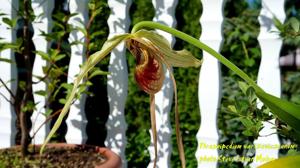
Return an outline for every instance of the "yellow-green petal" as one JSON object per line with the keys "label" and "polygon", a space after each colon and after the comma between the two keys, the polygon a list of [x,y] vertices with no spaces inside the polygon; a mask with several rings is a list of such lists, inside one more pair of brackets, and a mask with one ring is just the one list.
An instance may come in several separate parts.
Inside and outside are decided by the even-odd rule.
{"label": "yellow-green petal", "polygon": [[141,30],[132,35],[133,37],[142,38],[145,40],[148,40],[152,42],[155,47],[157,47],[160,52],[164,55],[164,60],[170,65],[176,67],[198,67],[201,65],[201,61],[194,57],[190,52],[186,50],[176,51],[172,49],[169,43],[164,37],[153,31]]}
{"label": "yellow-green petal", "polygon": [[171,65],[175,67],[199,67],[201,65],[202,61],[199,60],[192,55],[189,51],[185,50],[180,50],[182,51],[172,51],[177,53],[167,53],[170,55],[166,55],[166,61]]}

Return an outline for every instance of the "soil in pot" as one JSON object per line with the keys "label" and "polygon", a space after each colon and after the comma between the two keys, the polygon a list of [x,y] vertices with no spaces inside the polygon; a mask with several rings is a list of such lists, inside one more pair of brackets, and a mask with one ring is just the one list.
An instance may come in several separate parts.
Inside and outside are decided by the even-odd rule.
{"label": "soil in pot", "polygon": [[34,168],[38,167],[43,168],[84,168],[93,168],[98,166],[106,162],[105,155],[100,154],[99,149],[94,146],[82,145],[50,144],[46,149],[43,155],[40,158],[39,151],[39,146],[30,146],[30,153],[27,157],[23,158],[21,156],[21,150],[20,146],[12,147],[13,148],[0,149],[0,168]]}

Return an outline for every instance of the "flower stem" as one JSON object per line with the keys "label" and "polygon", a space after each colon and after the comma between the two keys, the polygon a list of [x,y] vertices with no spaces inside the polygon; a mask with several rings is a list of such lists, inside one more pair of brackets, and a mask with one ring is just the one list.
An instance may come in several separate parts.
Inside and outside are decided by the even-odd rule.
{"label": "flower stem", "polygon": [[231,70],[233,71],[239,76],[243,79],[249,84],[257,91],[263,91],[246,73],[239,68],[226,58],[208,46],[197,39],[187,34],[170,27],[163,25],[162,24],[150,21],[142,21],[135,25],[130,33],[134,33],[141,29],[145,28],[152,29],[158,29],[169,33],[193,45],[205,51],[213,56],[217,59],[223,64]]}

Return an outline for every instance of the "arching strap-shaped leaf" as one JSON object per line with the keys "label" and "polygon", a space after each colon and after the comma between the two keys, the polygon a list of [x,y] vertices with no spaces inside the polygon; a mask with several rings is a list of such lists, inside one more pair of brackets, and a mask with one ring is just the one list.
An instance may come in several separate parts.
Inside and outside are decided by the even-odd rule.
{"label": "arching strap-shaped leaf", "polygon": [[299,132],[300,132],[300,105],[297,105],[287,101],[274,96],[263,91],[256,91],[257,96],[266,106],[270,108],[273,114],[277,115],[279,119],[280,119],[289,125],[294,129]]}
{"label": "arching strap-shaped leaf", "polygon": [[268,162],[266,164],[262,164],[264,165],[257,167],[260,168],[299,168],[300,162],[300,155],[296,155],[294,156],[290,156],[284,157]]}
{"label": "arching strap-shaped leaf", "polygon": [[106,41],[101,50],[91,55],[85,64],[81,67],[80,72],[74,81],[74,84],[71,92],[68,98],[67,99],[65,104],[59,116],[50,132],[46,138],[40,150],[40,154],[42,154],[44,149],[46,145],[57,130],[60,126],[62,122],[64,117],[67,113],[69,110],[75,96],[80,83],[82,80],[94,66],[98,63],[106,56],[110,53],[112,49],[116,47],[122,41],[131,36],[128,34],[124,34],[122,35],[114,36],[114,37]]}

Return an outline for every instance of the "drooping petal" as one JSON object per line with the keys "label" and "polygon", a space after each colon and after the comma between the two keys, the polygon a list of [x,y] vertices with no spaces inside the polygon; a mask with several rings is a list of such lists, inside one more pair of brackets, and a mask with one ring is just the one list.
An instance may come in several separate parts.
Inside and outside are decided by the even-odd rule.
{"label": "drooping petal", "polygon": [[143,41],[151,41],[147,43],[151,43],[152,45],[157,47],[157,51],[158,49],[162,54],[158,56],[164,56],[163,59],[170,65],[176,67],[198,67],[201,65],[201,61],[194,57],[190,52],[186,50],[176,51],[172,49],[169,43],[164,37],[153,31],[141,30],[131,35],[134,37],[142,39],[147,39]]}

